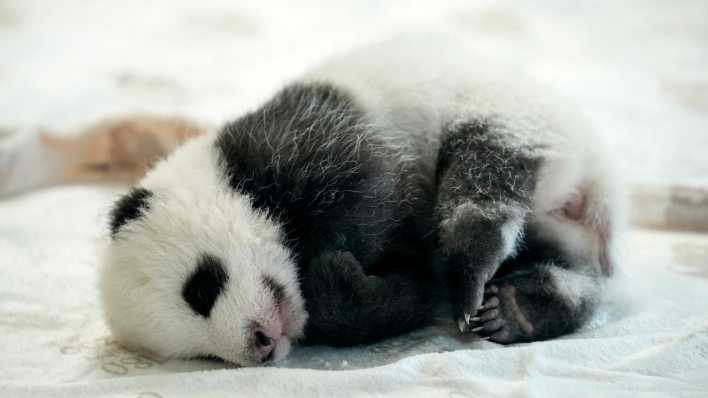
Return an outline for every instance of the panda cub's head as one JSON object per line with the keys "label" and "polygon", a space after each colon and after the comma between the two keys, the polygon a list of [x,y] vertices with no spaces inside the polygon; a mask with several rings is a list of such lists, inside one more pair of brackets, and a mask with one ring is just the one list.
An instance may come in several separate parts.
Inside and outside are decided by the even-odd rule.
{"label": "panda cub's head", "polygon": [[290,252],[284,244],[281,229],[266,213],[254,209],[248,196],[232,190],[214,143],[215,135],[207,135],[188,142],[167,159],[162,161],[134,188],[114,205],[110,220],[111,238],[105,252],[100,284],[104,309],[109,326],[118,340],[128,347],[149,351],[166,358],[217,357],[245,367],[283,358],[288,352],[292,341],[302,336],[307,316],[297,279],[297,270]]}

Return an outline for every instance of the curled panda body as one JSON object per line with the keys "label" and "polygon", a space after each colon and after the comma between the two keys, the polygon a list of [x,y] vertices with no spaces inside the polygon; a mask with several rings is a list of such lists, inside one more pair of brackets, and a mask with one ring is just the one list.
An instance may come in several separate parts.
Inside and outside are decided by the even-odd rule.
{"label": "curled panda body", "polygon": [[[427,321],[436,302],[430,276],[431,239],[424,236],[424,214],[432,198],[412,179],[420,179],[391,147],[381,141],[350,94],[328,83],[295,84],[285,88],[263,107],[224,126],[219,132],[192,140],[158,165],[114,208],[112,222],[113,238],[108,250],[102,288],[110,325],[121,341],[168,356],[217,356],[244,366],[278,358],[278,347],[304,335],[312,343],[351,345],[405,332]],[[273,341],[263,349],[256,336],[262,335]]]}
{"label": "curled panda body", "polygon": [[284,243],[294,258],[309,319],[304,337],[310,342],[340,345],[351,345],[405,332],[424,323],[432,313],[435,300],[429,259],[433,246],[430,217],[432,180],[415,171],[415,163],[405,159],[407,155],[385,141],[382,131],[370,121],[352,93],[329,82],[292,83],[261,108],[225,126],[214,142],[229,186],[233,191],[248,197],[254,210],[266,213],[280,228]]}
{"label": "curled panda body", "polygon": [[393,42],[338,57],[277,93],[270,101],[212,133],[192,140],[161,162],[114,207],[111,219],[111,237],[100,284],[108,323],[121,343],[166,357],[216,356],[241,365],[254,365],[284,357],[295,339],[335,345],[359,344],[406,332],[429,321],[440,298],[449,294],[460,329],[503,344],[549,338],[574,330],[587,319],[614,261],[614,245],[621,205],[610,170],[586,168],[604,154],[592,138],[534,100],[522,100],[504,80],[476,73],[480,66],[465,60],[460,49],[447,42],[442,45],[405,42]]}

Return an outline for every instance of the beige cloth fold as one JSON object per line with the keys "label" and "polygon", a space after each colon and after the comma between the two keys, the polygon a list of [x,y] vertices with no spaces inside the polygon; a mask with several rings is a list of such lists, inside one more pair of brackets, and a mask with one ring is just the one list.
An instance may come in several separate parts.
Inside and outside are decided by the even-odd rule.
{"label": "beige cloth fold", "polygon": [[631,189],[631,210],[630,217],[632,224],[646,228],[682,231],[708,232],[708,189],[680,186],[637,185]]}

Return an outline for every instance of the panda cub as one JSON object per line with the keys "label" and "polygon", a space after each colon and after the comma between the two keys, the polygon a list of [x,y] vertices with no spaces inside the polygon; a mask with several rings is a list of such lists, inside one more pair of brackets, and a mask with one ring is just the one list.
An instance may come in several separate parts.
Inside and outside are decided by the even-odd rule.
{"label": "panda cub", "polygon": [[463,47],[450,40],[395,40],[337,57],[284,88],[263,105],[212,132],[188,142],[158,164],[112,208],[109,239],[101,279],[102,300],[109,326],[121,344],[169,358],[215,357],[246,367],[283,359],[297,339],[316,344],[350,345],[368,342],[409,331],[428,322],[441,300],[449,300],[458,329],[501,344],[549,339],[575,330],[589,318],[615,265],[615,247],[623,213],[622,196],[600,143],[575,117],[546,103],[549,93],[512,80],[507,72],[465,53]]}

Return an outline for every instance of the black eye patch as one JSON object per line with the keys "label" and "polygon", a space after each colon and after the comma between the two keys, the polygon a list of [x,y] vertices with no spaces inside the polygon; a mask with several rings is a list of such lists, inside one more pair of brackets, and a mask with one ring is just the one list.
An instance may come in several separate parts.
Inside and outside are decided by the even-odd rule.
{"label": "black eye patch", "polygon": [[269,276],[264,276],[262,279],[264,286],[270,291],[273,296],[276,303],[277,304],[281,303],[285,298],[285,289],[283,285],[278,282],[273,278]]}
{"label": "black eye patch", "polygon": [[130,221],[139,218],[145,210],[149,209],[149,198],[153,195],[152,192],[144,188],[138,187],[133,189],[128,193],[119,199],[115,204],[110,214],[110,224],[111,236],[115,237],[121,227]]}
{"label": "black eye patch", "polygon": [[220,259],[210,254],[202,254],[199,259],[195,270],[187,279],[182,290],[182,296],[185,301],[195,313],[204,317],[208,318],[213,307],[216,301],[223,290],[229,278]]}

